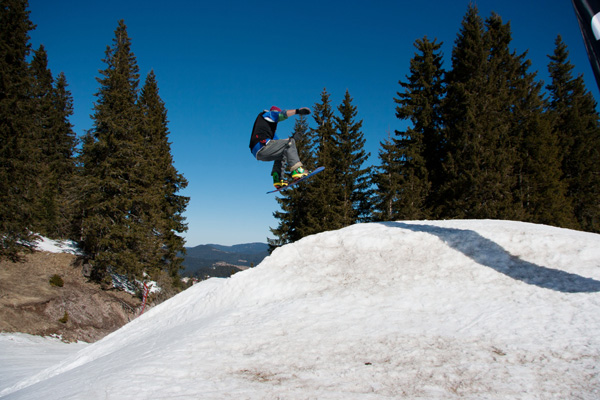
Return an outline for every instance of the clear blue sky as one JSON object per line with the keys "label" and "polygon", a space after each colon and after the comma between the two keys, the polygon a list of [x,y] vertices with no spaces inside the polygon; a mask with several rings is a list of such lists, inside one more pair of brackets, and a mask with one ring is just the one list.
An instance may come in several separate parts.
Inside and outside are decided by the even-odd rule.
{"label": "clear blue sky", "polygon": [[[391,132],[404,126],[395,117],[394,98],[407,74],[415,40],[425,37],[443,42],[444,68],[450,69],[452,48],[470,0],[407,0],[258,2],[252,1],[122,0],[88,1],[74,0],[29,0],[30,19],[38,26],[31,34],[33,49],[43,44],[48,52],[49,66],[54,76],[65,72],[74,100],[75,113],[71,120],[78,136],[93,126],[90,117],[99,86],[96,79],[106,66],[102,61],[107,46],[111,45],[119,19],[125,20],[140,70],[142,84],[147,74],[153,69],[157,77],[161,97],[166,103],[175,167],[189,180],[189,187],[181,194],[192,197],[185,213],[189,229],[185,235],[188,246],[210,243],[230,245],[251,242],[264,242],[278,222],[271,214],[279,208],[274,195],[264,194],[271,189],[270,164],[253,160],[248,148],[250,131],[258,111],[274,105],[284,108],[311,107],[320,101],[320,93],[326,88],[334,107],[338,107],[347,89],[353,98],[371,156],[370,163],[378,163],[379,143]],[[548,55],[553,53],[555,37],[560,34],[567,45],[576,74],[584,74],[587,88],[598,98],[598,91],[570,0],[475,0],[482,18],[486,18],[494,11],[511,24],[513,36],[511,47],[519,53],[527,51],[539,78],[547,83]],[[279,124],[279,135],[284,138],[293,128],[295,117]]]}

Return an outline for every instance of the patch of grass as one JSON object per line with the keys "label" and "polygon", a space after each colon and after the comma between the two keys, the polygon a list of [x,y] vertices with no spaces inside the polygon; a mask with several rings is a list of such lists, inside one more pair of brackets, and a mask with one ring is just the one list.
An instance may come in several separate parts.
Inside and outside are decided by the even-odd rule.
{"label": "patch of grass", "polygon": [[57,274],[54,274],[50,279],[49,281],[50,285],[58,287],[62,287],[64,286],[64,282],[62,278]]}
{"label": "patch of grass", "polygon": [[64,324],[66,324],[68,322],[69,318],[68,312],[66,310],[63,317],[59,319],[59,323],[60,322]]}

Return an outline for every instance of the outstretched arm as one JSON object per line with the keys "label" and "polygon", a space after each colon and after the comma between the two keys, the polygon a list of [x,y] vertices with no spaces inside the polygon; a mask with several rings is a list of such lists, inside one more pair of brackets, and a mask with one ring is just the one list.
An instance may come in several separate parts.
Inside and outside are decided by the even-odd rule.
{"label": "outstretched arm", "polygon": [[297,114],[300,115],[306,115],[310,114],[310,109],[306,107],[304,107],[302,108],[296,109],[286,110],[286,116],[289,117]]}

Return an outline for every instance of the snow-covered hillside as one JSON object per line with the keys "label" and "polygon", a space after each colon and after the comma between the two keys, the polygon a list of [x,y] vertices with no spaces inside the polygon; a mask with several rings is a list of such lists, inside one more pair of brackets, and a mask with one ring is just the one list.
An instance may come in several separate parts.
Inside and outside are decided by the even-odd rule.
{"label": "snow-covered hillside", "polygon": [[363,224],[315,235],[277,250],[257,267],[224,279],[211,279],[193,287],[153,309],[102,340],[80,350],[61,363],[1,391],[3,399],[425,399],[596,399],[600,398],[600,235],[516,222],[484,221],[399,222]]}

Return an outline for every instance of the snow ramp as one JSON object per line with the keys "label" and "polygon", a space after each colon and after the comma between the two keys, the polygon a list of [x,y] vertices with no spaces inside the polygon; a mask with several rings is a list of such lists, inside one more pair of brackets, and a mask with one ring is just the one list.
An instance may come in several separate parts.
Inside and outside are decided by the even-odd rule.
{"label": "snow ramp", "polygon": [[258,266],[225,279],[210,279],[149,310],[146,314],[59,364],[0,393],[2,399],[370,399],[487,399],[508,398],[531,399],[600,399],[600,235],[518,222],[483,220],[413,221],[361,224],[308,237],[276,250]]}

